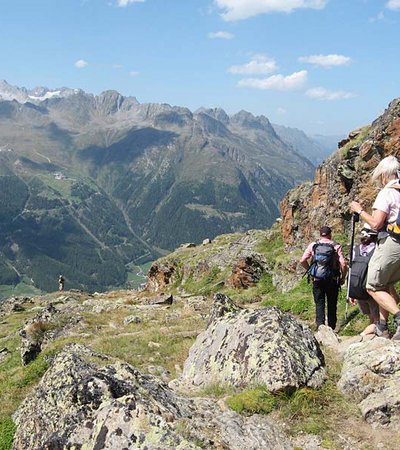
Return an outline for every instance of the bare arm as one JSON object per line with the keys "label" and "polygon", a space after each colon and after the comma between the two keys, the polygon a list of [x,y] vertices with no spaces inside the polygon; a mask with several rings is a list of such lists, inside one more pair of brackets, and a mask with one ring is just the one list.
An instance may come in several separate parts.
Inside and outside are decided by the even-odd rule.
{"label": "bare arm", "polygon": [[357,201],[352,201],[350,205],[350,209],[354,212],[360,214],[360,218],[369,224],[372,228],[376,230],[380,230],[384,225],[387,217],[386,213],[380,210],[374,209],[372,215],[363,210],[362,206]]}
{"label": "bare arm", "polygon": [[308,262],[309,261],[305,260],[300,262],[301,264],[305,269],[307,271],[309,268],[310,267]]}

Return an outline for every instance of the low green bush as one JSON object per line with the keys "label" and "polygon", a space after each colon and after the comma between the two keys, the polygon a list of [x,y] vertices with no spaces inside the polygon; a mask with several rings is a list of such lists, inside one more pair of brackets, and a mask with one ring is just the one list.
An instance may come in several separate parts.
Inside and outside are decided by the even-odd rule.
{"label": "low green bush", "polygon": [[248,414],[252,414],[256,413],[261,414],[268,414],[276,407],[276,398],[265,388],[259,387],[254,389],[241,392],[228,398],[226,402],[231,409],[239,413]]}

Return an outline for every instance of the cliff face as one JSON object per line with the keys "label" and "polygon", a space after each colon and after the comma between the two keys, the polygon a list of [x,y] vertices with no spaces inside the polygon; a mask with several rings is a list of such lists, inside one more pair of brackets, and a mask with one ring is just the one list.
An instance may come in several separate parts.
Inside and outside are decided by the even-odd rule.
{"label": "cliff face", "polygon": [[333,155],[317,168],[315,178],[312,183],[306,183],[288,192],[281,203],[281,211],[282,221],[281,228],[283,241],[290,246],[299,241],[313,240],[315,231],[321,226],[328,224],[333,228],[335,234],[349,232],[351,215],[349,208],[350,200],[359,199],[365,208],[370,208],[377,192],[377,188],[370,180],[371,171],[375,168],[381,159],[389,155],[400,157],[400,98],[391,102],[385,112],[370,125],[351,132],[348,137],[339,143],[339,148]]}

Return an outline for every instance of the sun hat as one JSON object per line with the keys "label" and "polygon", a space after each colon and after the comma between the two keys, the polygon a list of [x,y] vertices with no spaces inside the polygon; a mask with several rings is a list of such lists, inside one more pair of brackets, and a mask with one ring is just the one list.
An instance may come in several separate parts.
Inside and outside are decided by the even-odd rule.
{"label": "sun hat", "polygon": [[363,227],[361,230],[361,236],[364,237],[374,237],[378,235],[378,233],[376,230],[372,229],[370,225],[368,223],[364,223]]}

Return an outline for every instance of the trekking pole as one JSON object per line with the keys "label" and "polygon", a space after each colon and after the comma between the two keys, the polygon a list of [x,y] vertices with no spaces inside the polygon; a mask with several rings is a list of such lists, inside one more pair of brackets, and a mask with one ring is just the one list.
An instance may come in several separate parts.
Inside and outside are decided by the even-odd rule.
{"label": "trekking pole", "polygon": [[355,234],[355,224],[360,221],[359,220],[359,214],[355,213],[354,213],[352,217],[352,224],[351,241],[350,248],[349,263],[349,267],[347,281],[346,307],[345,312],[345,321],[347,321],[348,312],[348,308],[350,295],[349,296],[350,288],[351,271],[353,259],[353,253]]}

